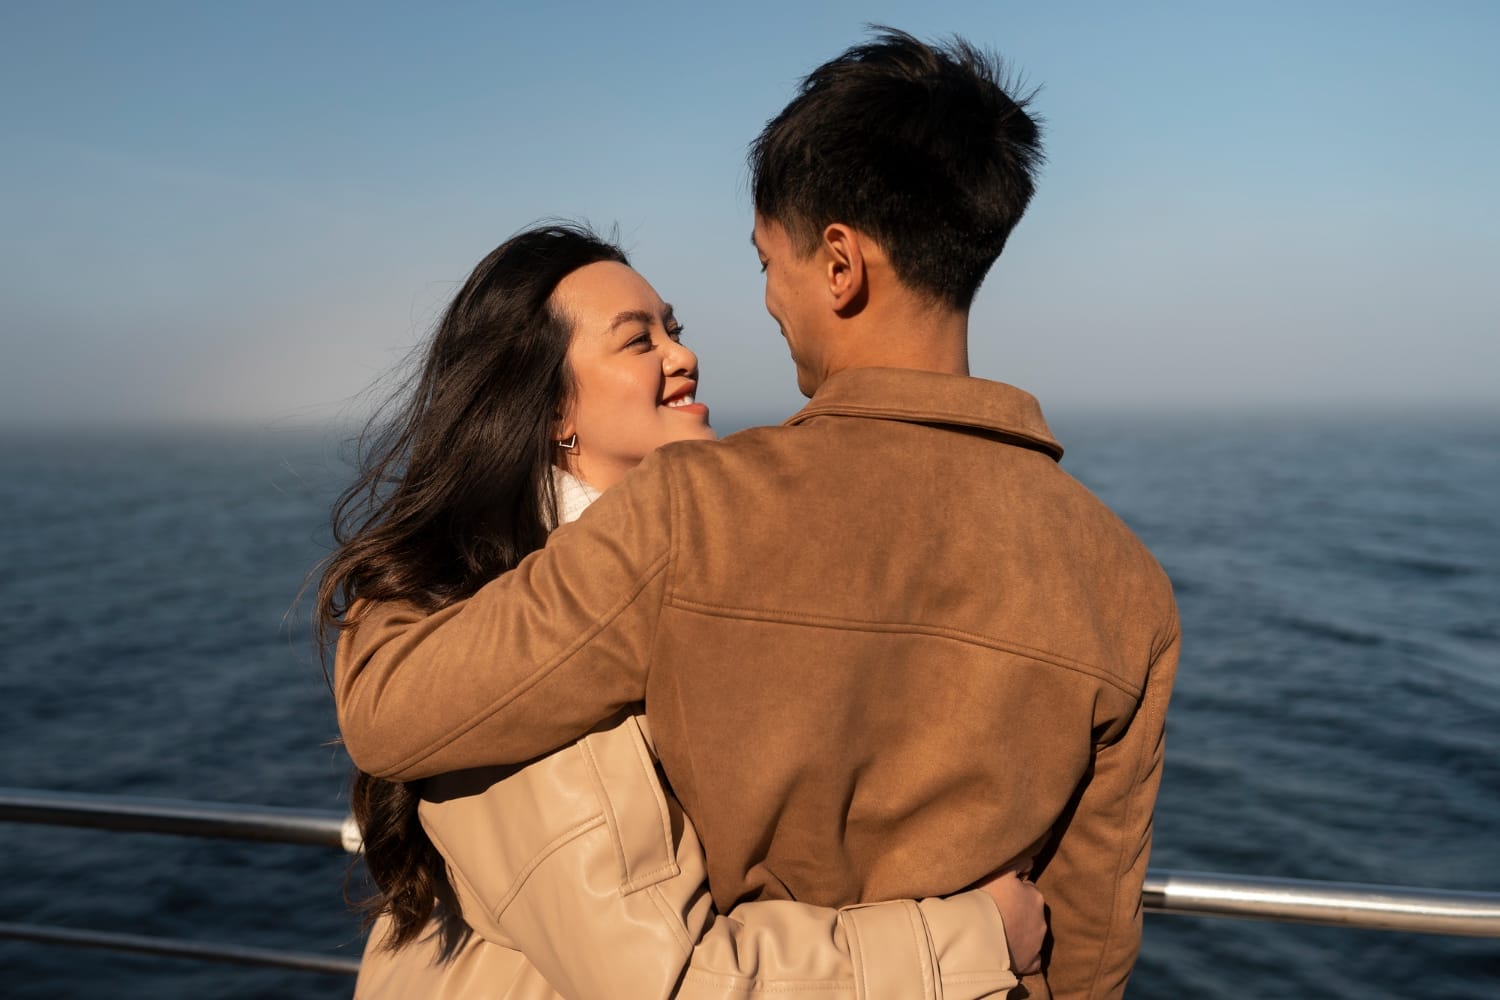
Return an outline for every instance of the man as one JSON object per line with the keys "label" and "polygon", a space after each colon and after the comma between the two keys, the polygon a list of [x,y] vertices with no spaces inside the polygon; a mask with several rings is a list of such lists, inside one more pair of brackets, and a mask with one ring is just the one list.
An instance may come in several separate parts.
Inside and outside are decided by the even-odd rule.
{"label": "man", "polygon": [[1179,634],[1169,582],[1126,527],[1056,464],[1061,453],[1031,396],[967,374],[968,305],[1031,196],[1040,151],[1037,125],[1003,89],[995,63],[963,42],[937,50],[899,32],[885,31],[817,69],[754,144],[755,245],[766,273],[766,305],[787,340],[808,405],[784,425],[660,450],[518,569],[432,617],[391,611],[354,629],[337,683],[341,723],[350,754],[364,770],[400,779],[529,758],[564,744],[619,707],[644,699],[665,772],[704,842],[715,902],[785,897],[826,905],[954,892],[1028,857],[1050,905],[1053,940],[1045,974],[1025,981],[1032,996],[1119,996],[1139,948],[1140,902]]}

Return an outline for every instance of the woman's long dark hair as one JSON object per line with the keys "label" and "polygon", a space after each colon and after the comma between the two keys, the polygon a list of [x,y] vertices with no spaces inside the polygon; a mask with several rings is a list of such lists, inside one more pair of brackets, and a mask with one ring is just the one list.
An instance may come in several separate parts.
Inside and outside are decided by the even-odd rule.
{"label": "woman's long dark hair", "polygon": [[[468,596],[542,545],[557,513],[551,471],[557,451],[556,428],[572,389],[566,356],[571,337],[569,322],[549,301],[560,280],[585,265],[605,261],[629,264],[623,251],[580,226],[556,224],[533,228],[508,239],[477,265],[426,343],[420,367],[369,422],[359,440],[358,477],[332,506],[334,550],[323,566],[315,600],[315,627],[325,652],[341,629],[357,625],[360,601],[405,601],[430,613]],[[440,944],[446,954],[460,946],[467,934],[441,857],[418,822],[416,788],[355,771],[351,807],[364,839],[364,860],[378,892],[356,903],[368,924],[383,912],[392,915],[389,947],[398,948],[416,939],[436,912],[441,913]]]}

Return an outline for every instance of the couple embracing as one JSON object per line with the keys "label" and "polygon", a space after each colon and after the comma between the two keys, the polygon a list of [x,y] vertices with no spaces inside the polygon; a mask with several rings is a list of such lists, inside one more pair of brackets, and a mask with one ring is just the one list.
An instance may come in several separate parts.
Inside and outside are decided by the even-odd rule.
{"label": "couple embracing", "polygon": [[358,768],[353,800],[377,892],[359,996],[598,998],[1120,996],[1136,956],[1166,707],[1178,656],[1178,622],[1167,578],[1129,529],[1057,465],[1062,452],[1030,395],[968,374],[968,306],[1032,195],[1040,133],[991,58],[960,40],[939,48],[885,29],[814,71],[753,144],[754,243],[765,275],[766,306],[787,341],[807,405],[781,427],[752,429],[715,442],[681,322],[619,249],[576,227],[547,226],[516,235],[480,263],[439,322],[418,373],[336,510],[339,544],[320,581],[319,624],[338,636],[335,683],[341,729]]}

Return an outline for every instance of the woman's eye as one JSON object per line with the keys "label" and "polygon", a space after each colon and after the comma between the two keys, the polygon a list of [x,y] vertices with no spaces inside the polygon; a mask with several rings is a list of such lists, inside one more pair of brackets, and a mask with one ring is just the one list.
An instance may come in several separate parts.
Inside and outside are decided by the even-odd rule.
{"label": "woman's eye", "polygon": [[667,335],[675,342],[680,342],[686,327],[679,325],[668,330]]}
{"label": "woman's eye", "polygon": [[640,334],[628,342],[627,346],[633,347],[642,346],[648,347],[651,346],[651,337],[649,331]]}

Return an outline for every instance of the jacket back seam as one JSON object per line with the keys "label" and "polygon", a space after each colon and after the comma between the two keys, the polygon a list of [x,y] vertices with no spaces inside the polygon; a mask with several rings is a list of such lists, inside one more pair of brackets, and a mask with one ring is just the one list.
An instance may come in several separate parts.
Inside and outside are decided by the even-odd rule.
{"label": "jacket back seam", "polygon": [[1143,687],[1128,683],[1100,667],[1029,646],[948,627],[912,623],[884,622],[742,608],[701,602],[678,598],[671,600],[671,606],[678,610],[710,617],[762,622],[797,627],[826,628],[844,631],[927,636],[1014,654],[1037,660],[1102,681],[1138,701],[1143,695]]}

